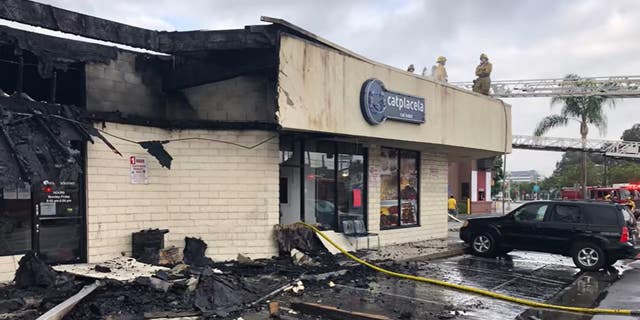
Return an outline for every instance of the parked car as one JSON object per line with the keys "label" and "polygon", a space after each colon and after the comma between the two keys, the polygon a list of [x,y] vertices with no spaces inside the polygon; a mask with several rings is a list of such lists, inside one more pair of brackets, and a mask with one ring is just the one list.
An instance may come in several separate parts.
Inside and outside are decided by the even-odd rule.
{"label": "parked car", "polygon": [[572,257],[574,262],[580,269],[593,271],[614,264],[617,260],[634,258],[639,252],[640,247],[636,247],[638,236],[638,228],[636,220],[626,207],[613,203],[578,201],[534,201],[523,205],[505,215],[493,215],[470,217],[460,229],[460,238],[469,245],[472,253],[479,256],[490,257],[509,252],[514,249],[537,251],[564,255]]}

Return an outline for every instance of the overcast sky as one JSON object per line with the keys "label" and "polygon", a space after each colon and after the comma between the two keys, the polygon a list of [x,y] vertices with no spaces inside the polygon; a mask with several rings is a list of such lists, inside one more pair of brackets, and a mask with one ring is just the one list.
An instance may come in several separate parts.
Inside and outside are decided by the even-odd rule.
{"label": "overcast sky", "polygon": [[[233,29],[253,24],[260,24],[259,17],[263,15],[282,18],[374,60],[401,68],[413,63],[420,72],[424,66],[431,66],[439,55],[446,56],[450,81],[472,81],[480,52],[486,52],[493,64],[492,80],[555,78],[571,73],[588,76],[640,75],[640,0],[576,0],[554,1],[540,0],[522,1],[508,0],[482,1],[478,0],[448,1],[397,0],[383,1],[351,0],[332,0],[314,1],[292,0],[275,1],[243,0],[226,1],[202,0],[41,0],[52,5],[142,27],[162,30]],[[512,105],[513,133],[531,135],[537,122],[546,115],[559,111],[560,107],[550,108],[550,99],[544,98],[505,99]],[[615,109],[608,111],[609,128],[605,136],[600,136],[595,128],[591,130],[590,138],[619,139],[622,132],[640,120],[640,108],[636,99],[625,99],[617,102]],[[534,169],[546,175],[552,172],[561,153],[515,150],[508,160],[508,170]],[[568,127],[551,131],[548,136],[579,137],[579,124],[571,123]]]}

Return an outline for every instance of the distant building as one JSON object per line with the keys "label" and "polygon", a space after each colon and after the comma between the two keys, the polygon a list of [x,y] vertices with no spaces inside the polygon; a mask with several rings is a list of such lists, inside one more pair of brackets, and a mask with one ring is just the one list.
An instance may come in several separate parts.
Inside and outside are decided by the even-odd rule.
{"label": "distant building", "polygon": [[539,182],[540,180],[540,175],[537,171],[533,170],[529,170],[525,171],[515,171],[507,172],[507,180],[511,182],[511,183],[530,182]]}

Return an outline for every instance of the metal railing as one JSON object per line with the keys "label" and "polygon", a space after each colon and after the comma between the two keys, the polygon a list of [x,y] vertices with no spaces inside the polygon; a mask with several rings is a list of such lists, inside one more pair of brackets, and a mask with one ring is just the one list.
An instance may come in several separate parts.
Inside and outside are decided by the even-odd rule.
{"label": "metal railing", "polygon": [[535,150],[562,151],[584,151],[603,154],[610,157],[629,158],[633,158],[640,159],[640,142],[625,141],[617,140],[603,140],[587,139],[584,147],[581,139],[573,138],[542,137],[519,135],[513,135],[512,144],[512,148]]}
{"label": "metal railing", "polygon": [[[591,96],[595,95],[602,96],[608,96],[622,98],[636,98],[640,97],[640,76],[608,76],[606,77],[584,77],[573,79],[560,78],[550,79],[506,80],[492,81],[491,86],[491,96],[499,98],[538,97]],[[473,82],[453,82],[452,84],[464,88],[468,90],[472,90]]]}

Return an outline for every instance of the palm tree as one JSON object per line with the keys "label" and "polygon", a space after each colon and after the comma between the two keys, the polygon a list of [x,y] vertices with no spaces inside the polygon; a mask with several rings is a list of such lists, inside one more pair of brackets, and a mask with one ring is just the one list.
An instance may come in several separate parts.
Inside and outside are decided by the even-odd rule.
{"label": "palm tree", "polygon": [[[580,133],[582,141],[583,155],[583,194],[585,199],[588,198],[587,189],[587,162],[586,141],[589,130],[589,125],[595,126],[599,131],[601,135],[605,134],[607,126],[607,119],[602,107],[606,105],[611,107],[615,107],[615,101],[611,98],[606,96],[588,95],[584,96],[563,96],[553,97],[551,103],[552,108],[555,104],[563,105],[560,114],[551,115],[547,116],[540,121],[537,126],[534,133],[535,136],[542,136],[551,129],[557,127],[566,126],[570,120],[574,120],[580,123]],[[565,77],[564,85],[573,87],[576,92],[591,91],[596,85],[592,82],[588,80],[583,80],[578,76],[574,74],[570,74]]]}

